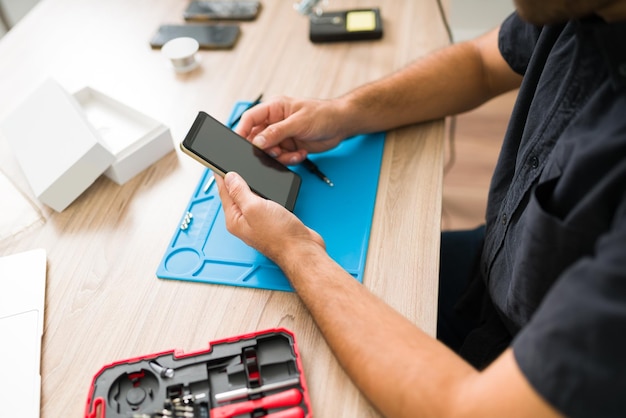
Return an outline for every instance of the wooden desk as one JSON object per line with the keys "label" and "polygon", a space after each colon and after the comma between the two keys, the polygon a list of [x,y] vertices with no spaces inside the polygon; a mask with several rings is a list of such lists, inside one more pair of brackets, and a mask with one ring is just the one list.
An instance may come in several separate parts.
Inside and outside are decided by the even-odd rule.
{"label": "wooden desk", "polygon": [[[156,279],[155,271],[203,168],[178,152],[173,152],[121,187],[102,177],[61,214],[42,207],[44,224],[0,243],[0,256],[43,246],[48,254],[46,309],[42,359],[42,417],[81,417],[93,375],[104,365],[117,360],[178,348],[188,351],[203,349],[212,340],[279,326],[291,329],[298,338],[315,415],[319,417],[358,417],[378,415],[341,370],[296,294]],[[263,91],[266,98],[280,94],[315,97],[333,97],[404,66],[407,62],[447,43],[435,1],[396,0],[392,2],[332,0],[328,9],[380,6],[384,20],[384,40],[372,42],[315,46],[308,41],[308,21],[293,10],[291,0],[264,0],[259,20],[242,24],[242,36],[234,51],[201,52],[201,69],[184,76],[173,73],[160,53],[150,48],[147,42],[161,22],[180,22],[187,0],[44,0],[0,42],[0,116],[10,111],[39,81],[51,76],[72,93],[87,84],[169,125],[176,144],[182,139],[199,109],[225,120],[234,102],[253,98]],[[364,281],[364,285],[432,335],[435,331],[442,172],[443,122],[435,122],[390,132],[386,144]],[[27,194],[32,193],[3,138],[0,153],[1,169]]]}

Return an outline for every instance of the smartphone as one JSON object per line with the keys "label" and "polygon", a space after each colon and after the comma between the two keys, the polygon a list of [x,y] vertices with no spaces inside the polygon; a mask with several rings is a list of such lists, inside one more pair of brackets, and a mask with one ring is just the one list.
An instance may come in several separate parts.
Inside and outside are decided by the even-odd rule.
{"label": "smartphone", "polygon": [[254,0],[211,0],[207,1],[194,1],[190,2],[187,8],[184,12],[183,16],[185,20],[195,21],[200,20],[244,20],[248,21],[253,20],[257,17],[261,7],[260,1]]}
{"label": "smartphone", "polygon": [[247,182],[252,190],[262,197],[277,202],[289,210],[293,211],[301,183],[301,177],[269,155],[206,113],[201,111],[197,116],[193,124],[180,146],[182,151],[223,177],[227,172],[234,171],[241,175]]}
{"label": "smartphone", "polygon": [[197,40],[201,49],[230,49],[234,47],[240,35],[240,26],[232,24],[210,24],[194,24],[180,25],[176,24],[170,25],[161,25],[150,41],[150,45],[154,48],[160,48],[170,40],[181,37],[190,37]]}

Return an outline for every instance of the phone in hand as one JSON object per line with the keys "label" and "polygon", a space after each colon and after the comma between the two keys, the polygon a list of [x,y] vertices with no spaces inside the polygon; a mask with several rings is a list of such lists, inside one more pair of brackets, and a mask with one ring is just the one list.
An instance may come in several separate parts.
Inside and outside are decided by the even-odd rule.
{"label": "phone in hand", "polygon": [[257,17],[261,7],[260,1],[256,0],[209,0],[205,1],[191,1],[188,6],[183,15],[184,19],[193,21],[204,20],[244,20],[248,21],[253,20]]}
{"label": "phone in hand", "polygon": [[201,111],[197,116],[185,138],[180,145],[182,151],[209,168],[219,175],[224,176],[227,172],[234,171],[241,175],[255,193],[264,198],[272,200],[293,211],[301,183],[301,177],[284,165],[206,113]]}
{"label": "phone in hand", "polygon": [[150,41],[150,45],[154,48],[160,48],[170,40],[181,37],[189,37],[197,40],[201,49],[230,49],[234,47],[240,35],[240,26],[233,24],[214,24],[206,23],[204,24],[187,24],[183,25],[177,24],[171,24],[161,25]]}

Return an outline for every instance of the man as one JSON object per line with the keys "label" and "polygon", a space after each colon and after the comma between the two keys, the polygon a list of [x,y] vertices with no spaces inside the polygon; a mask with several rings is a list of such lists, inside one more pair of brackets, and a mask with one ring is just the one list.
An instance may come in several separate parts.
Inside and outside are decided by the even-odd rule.
{"label": "man", "polygon": [[[517,14],[508,18],[499,29],[471,42],[454,45],[418,61],[396,73],[331,101],[280,98],[253,108],[241,118],[238,132],[288,165],[300,163],[309,152],[321,152],[358,133],[381,131],[471,109],[502,92],[521,87],[491,186],[486,217],[486,228],[473,234],[480,243],[476,266],[454,285],[461,301],[447,304],[462,309],[439,315],[452,323],[443,342],[431,338],[369,292],[326,255],[322,238],[277,204],[255,196],[235,172],[217,180],[229,231],[271,258],[285,272],[346,372],[379,411],[386,416],[474,416],[478,417],[551,416],[624,416],[626,407],[626,163],[626,0],[516,0]],[[449,285],[442,276],[442,289]]]}

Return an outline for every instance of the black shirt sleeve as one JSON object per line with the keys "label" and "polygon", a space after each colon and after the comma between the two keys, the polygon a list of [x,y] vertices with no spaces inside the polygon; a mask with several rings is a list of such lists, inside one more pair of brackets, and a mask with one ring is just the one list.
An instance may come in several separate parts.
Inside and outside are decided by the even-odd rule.
{"label": "black shirt sleeve", "polygon": [[541,32],[541,28],[527,23],[520,19],[517,13],[512,13],[501,25],[499,36],[499,48],[502,55],[512,69],[520,75],[524,75],[538,39]]}

